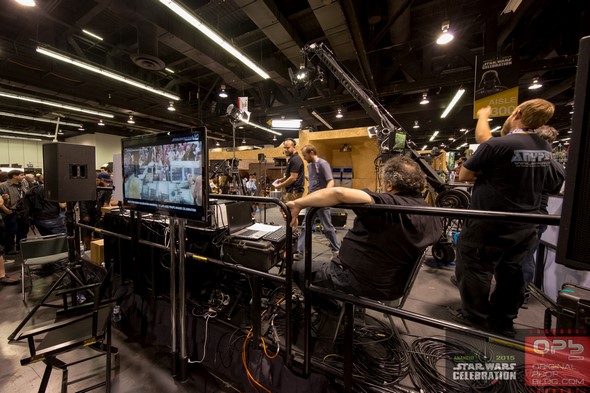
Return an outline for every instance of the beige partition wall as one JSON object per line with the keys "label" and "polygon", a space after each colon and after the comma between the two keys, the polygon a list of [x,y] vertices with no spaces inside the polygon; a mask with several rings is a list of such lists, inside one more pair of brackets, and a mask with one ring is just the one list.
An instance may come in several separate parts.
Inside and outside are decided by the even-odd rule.
{"label": "beige partition wall", "polygon": [[[352,187],[359,189],[367,188],[371,190],[376,190],[376,172],[374,163],[379,151],[375,139],[370,139],[366,127],[318,132],[300,131],[297,149],[299,153],[305,144],[313,144],[317,148],[319,156],[325,159],[335,168],[352,168]],[[235,155],[240,161],[239,169],[251,172],[258,172],[258,155],[262,153],[266,158],[266,166],[262,169],[267,169],[271,181],[279,177],[280,169],[269,170],[273,163],[273,158],[285,158],[282,145],[278,147],[254,150],[236,151]],[[218,151],[212,148],[209,152],[209,160],[220,160],[233,158],[234,152]]]}

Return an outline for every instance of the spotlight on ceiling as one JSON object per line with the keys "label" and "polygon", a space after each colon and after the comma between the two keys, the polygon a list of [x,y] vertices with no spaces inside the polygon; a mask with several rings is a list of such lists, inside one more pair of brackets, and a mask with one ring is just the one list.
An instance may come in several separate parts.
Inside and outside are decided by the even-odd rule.
{"label": "spotlight on ceiling", "polygon": [[98,126],[105,126],[105,124],[104,124],[102,119],[100,119],[98,123]]}
{"label": "spotlight on ceiling", "polygon": [[34,7],[36,4],[34,0],[16,0],[16,2],[22,5],[29,7]]}
{"label": "spotlight on ceiling", "polygon": [[216,147],[219,147],[220,146],[220,142],[218,141],[215,143]]}
{"label": "spotlight on ceiling", "polygon": [[441,26],[442,31],[441,35],[438,38],[436,42],[439,45],[444,45],[449,43],[450,42],[454,39],[454,35],[449,31],[449,27],[450,27],[449,21],[446,21],[442,23],[442,28]]}
{"label": "spotlight on ceiling", "polygon": [[415,120],[413,126],[414,129],[420,128],[419,121],[417,120]]}
{"label": "spotlight on ceiling", "polygon": [[528,89],[533,90],[541,88],[543,86],[542,83],[540,83],[539,77],[534,77],[532,83],[528,88]]}
{"label": "spotlight on ceiling", "polygon": [[276,135],[273,135],[273,141],[277,141],[277,139]]}
{"label": "spotlight on ceiling", "polygon": [[297,80],[301,81],[307,78],[308,74],[306,68],[304,64],[301,64],[299,70],[296,75]]}
{"label": "spotlight on ceiling", "polygon": [[343,118],[342,110],[339,108],[337,111],[337,113],[335,117],[341,119],[339,118]]}
{"label": "spotlight on ceiling", "polygon": [[135,122],[132,115],[129,115],[129,119],[127,121],[128,124],[135,124]]}
{"label": "spotlight on ceiling", "polygon": [[242,141],[242,144],[246,144],[246,142],[245,137]]}
{"label": "spotlight on ceiling", "polygon": [[223,98],[227,98],[228,96],[227,92],[226,91],[226,86],[222,84],[221,87],[219,94],[219,97]]}
{"label": "spotlight on ceiling", "polygon": [[429,103],[428,97],[426,92],[424,92],[422,96],[422,100],[420,102],[421,105],[425,105]]}
{"label": "spotlight on ceiling", "polygon": [[174,104],[171,100],[171,102],[169,102],[169,105],[167,109],[170,111],[174,111],[176,110],[174,106]]}

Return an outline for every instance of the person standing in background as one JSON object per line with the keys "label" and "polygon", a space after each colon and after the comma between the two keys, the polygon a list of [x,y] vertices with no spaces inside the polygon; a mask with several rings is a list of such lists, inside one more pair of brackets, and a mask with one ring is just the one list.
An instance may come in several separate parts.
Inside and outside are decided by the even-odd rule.
{"label": "person standing in background", "polygon": [[19,243],[22,238],[25,238],[29,228],[27,221],[26,228],[21,227],[26,225],[19,217],[23,204],[21,201],[24,195],[22,188],[22,183],[24,179],[24,173],[20,170],[12,170],[8,172],[8,180],[0,184],[0,193],[4,200],[4,204],[8,209],[2,211],[2,216],[5,226],[4,247],[6,251],[7,255],[17,255],[20,248]]}
{"label": "person standing in background", "polygon": [[286,138],[284,142],[284,153],[286,156],[288,161],[285,175],[282,179],[277,179],[273,184],[274,187],[279,188],[285,188],[285,192],[283,195],[283,201],[288,202],[302,197],[304,190],[304,170],[303,161],[296,151],[296,143],[294,139],[290,138]]}
{"label": "person standing in background", "polygon": [[[334,181],[332,175],[332,170],[329,163],[324,159],[317,156],[317,151],[314,145],[305,145],[302,149],[302,153],[303,157],[308,164],[308,195],[316,191],[326,188],[330,188],[334,187]],[[336,230],[331,221],[331,212],[329,207],[319,208],[315,216],[319,218],[324,235],[329,242],[333,257],[337,256],[339,251],[340,247],[336,234]],[[293,260],[300,260],[304,254],[305,238],[305,224],[299,234],[297,246],[297,251],[293,256]]]}

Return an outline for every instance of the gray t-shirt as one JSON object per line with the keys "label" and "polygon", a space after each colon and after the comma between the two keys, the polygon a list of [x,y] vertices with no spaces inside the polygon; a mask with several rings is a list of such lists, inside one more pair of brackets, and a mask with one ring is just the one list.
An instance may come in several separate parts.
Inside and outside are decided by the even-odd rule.
{"label": "gray t-shirt", "polygon": [[332,170],[329,163],[324,159],[318,157],[316,161],[308,164],[308,176],[309,180],[308,193],[311,193],[321,189],[326,188],[328,182],[333,179]]}

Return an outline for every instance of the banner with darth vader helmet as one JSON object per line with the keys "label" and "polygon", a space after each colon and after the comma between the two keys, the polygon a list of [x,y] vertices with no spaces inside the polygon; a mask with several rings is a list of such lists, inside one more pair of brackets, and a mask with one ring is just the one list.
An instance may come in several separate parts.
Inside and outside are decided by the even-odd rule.
{"label": "banner with darth vader helmet", "polygon": [[476,58],[476,68],[474,92],[474,103],[473,118],[477,120],[477,113],[479,109],[490,105],[492,109],[491,117],[505,117],[509,116],[518,104],[518,83],[519,75],[516,57],[512,55],[498,54],[494,54]]}

